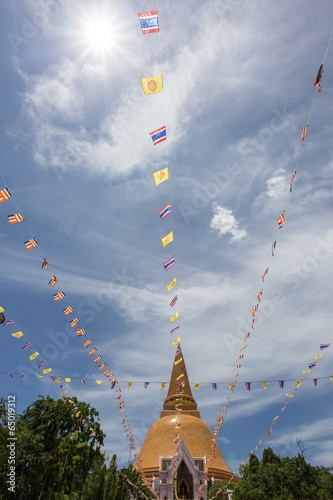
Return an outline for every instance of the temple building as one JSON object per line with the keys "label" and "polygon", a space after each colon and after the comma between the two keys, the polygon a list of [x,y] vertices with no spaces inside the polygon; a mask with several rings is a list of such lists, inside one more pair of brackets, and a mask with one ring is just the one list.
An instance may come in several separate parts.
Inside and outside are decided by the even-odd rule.
{"label": "temple building", "polygon": [[230,479],[232,484],[238,482],[238,477],[233,475],[217,444],[213,451],[214,436],[208,425],[202,420],[192,393],[183,354],[179,344],[175,356],[168,393],[163,405],[160,417],[151,427],[147,433],[134,466],[142,471],[156,493],[161,500],[172,500],[176,498],[188,500],[200,499],[205,500],[207,496],[207,492],[210,484]]}

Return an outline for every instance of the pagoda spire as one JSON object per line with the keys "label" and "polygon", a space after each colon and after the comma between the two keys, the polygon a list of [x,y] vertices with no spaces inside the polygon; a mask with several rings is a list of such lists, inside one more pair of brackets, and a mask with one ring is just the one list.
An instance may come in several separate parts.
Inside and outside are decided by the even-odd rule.
{"label": "pagoda spire", "polygon": [[193,397],[187,372],[185,362],[180,343],[179,343],[176,350],[170,381],[168,393],[163,405],[163,409],[161,413],[161,418],[168,415],[173,414],[177,411],[181,412],[181,414],[188,414],[200,418],[200,413],[197,409],[197,403]]}

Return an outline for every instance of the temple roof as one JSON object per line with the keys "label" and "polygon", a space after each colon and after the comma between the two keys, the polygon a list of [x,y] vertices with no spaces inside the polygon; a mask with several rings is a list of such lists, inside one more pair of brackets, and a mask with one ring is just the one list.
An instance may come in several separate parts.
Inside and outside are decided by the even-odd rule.
{"label": "temple roof", "polygon": [[161,418],[173,414],[177,411],[181,412],[181,414],[188,414],[200,418],[200,413],[197,409],[197,403],[193,397],[188,376],[184,358],[180,344],[178,344],[175,355],[170,381],[168,393],[163,405],[163,409],[161,413]]}

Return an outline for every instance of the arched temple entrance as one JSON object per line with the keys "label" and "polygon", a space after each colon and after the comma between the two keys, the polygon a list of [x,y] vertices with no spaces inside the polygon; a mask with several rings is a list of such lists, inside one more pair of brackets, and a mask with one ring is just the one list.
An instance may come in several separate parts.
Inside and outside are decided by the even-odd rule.
{"label": "arched temple entrance", "polygon": [[183,460],[179,466],[177,476],[177,494],[180,500],[193,500],[193,478],[191,474]]}

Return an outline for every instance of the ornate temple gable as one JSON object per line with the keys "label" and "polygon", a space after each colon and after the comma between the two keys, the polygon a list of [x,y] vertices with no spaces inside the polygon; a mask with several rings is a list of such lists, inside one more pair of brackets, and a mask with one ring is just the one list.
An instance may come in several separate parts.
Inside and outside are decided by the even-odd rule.
{"label": "ornate temple gable", "polygon": [[204,500],[206,499],[207,491],[207,486],[206,475],[204,471],[201,467],[196,465],[196,462],[203,463],[203,468],[205,463],[206,457],[192,457],[183,440],[181,440],[178,447],[178,455],[173,457],[171,460],[171,464],[167,467],[167,470],[162,470],[164,456],[161,460],[159,473],[160,481],[160,489],[159,494],[161,500],[165,498],[172,500],[174,499],[174,479],[175,471],[177,471],[177,496],[181,499],[191,500],[198,497],[198,489],[201,485],[200,497]]}

